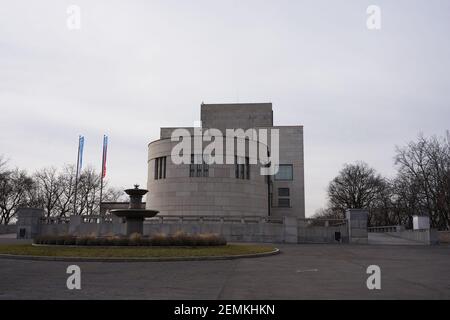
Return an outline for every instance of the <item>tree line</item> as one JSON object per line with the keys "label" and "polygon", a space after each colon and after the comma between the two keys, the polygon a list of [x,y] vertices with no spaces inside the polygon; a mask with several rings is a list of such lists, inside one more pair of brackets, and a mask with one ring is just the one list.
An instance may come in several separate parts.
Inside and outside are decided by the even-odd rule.
{"label": "tree line", "polygon": [[[79,175],[77,187],[77,197],[76,204],[74,204],[75,194],[76,169],[74,165],[66,165],[59,169],[53,167],[49,167],[38,170],[32,174],[29,174],[24,170],[17,168],[9,169],[6,161],[4,157],[0,155],[0,224],[8,224],[14,220],[17,209],[21,207],[32,207],[43,208],[47,217],[66,217],[73,214],[82,215],[99,214],[101,175],[91,167],[85,168]],[[121,189],[109,187],[107,181],[104,181],[102,201],[121,201],[125,195]]]}
{"label": "tree line", "polygon": [[416,141],[412,141],[405,146],[395,148],[394,164],[397,172],[393,178],[384,177],[364,162],[357,162],[353,164],[346,164],[336,177],[329,184],[327,191],[329,201],[327,207],[316,212],[315,217],[344,218],[346,208],[369,208],[369,226],[403,225],[411,229],[413,215],[427,215],[430,219],[431,227],[448,231],[450,223],[450,133],[447,131],[445,136],[437,136],[425,137],[420,134]]}

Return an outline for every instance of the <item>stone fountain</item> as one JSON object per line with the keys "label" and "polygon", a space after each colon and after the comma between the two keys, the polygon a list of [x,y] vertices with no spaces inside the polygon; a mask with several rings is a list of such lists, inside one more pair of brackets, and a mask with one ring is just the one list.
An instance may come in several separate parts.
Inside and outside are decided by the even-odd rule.
{"label": "stone fountain", "polygon": [[149,217],[153,217],[160,211],[151,210],[147,210],[142,208],[142,197],[149,191],[144,189],[139,189],[139,185],[134,185],[134,189],[128,189],[124,191],[130,196],[129,209],[116,209],[109,211],[113,214],[117,216],[125,219],[126,223],[126,235],[128,236],[135,233],[143,234],[143,223],[145,218]]}

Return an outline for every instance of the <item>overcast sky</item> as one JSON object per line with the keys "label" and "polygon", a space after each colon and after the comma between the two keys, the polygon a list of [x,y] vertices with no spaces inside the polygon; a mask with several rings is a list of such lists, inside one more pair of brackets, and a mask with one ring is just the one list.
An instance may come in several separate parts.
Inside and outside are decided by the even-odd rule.
{"label": "overcast sky", "polygon": [[[443,135],[450,125],[450,1],[347,1],[188,0],[156,1],[47,1],[0,1],[0,153],[10,159],[9,164],[32,172],[39,168],[76,162],[78,135],[83,134],[86,139],[84,163],[100,168],[102,135],[109,134],[108,177],[111,185],[128,187],[135,183],[145,186],[147,178],[147,143],[158,138],[160,126],[191,126],[200,119],[200,103],[272,102],[276,125],[304,125],[306,208],[307,217],[326,204],[326,186],[345,163],[363,160],[387,176],[394,174],[393,159],[395,145],[403,145],[420,133]],[[381,30],[368,30],[366,9],[373,3],[381,8]],[[67,29],[67,9],[73,3],[81,8],[81,30]]]}

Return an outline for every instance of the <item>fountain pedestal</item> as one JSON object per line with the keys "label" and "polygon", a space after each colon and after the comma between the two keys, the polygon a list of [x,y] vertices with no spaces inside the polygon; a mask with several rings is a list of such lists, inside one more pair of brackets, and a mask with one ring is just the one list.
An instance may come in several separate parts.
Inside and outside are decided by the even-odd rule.
{"label": "fountain pedestal", "polygon": [[144,219],[143,217],[135,218],[128,217],[127,219],[126,217],[126,234],[129,235],[133,234],[134,233],[138,233],[142,235],[143,233],[143,225]]}
{"label": "fountain pedestal", "polygon": [[134,233],[143,234],[143,222],[146,217],[153,217],[160,211],[142,209],[142,197],[149,191],[144,189],[139,189],[139,185],[135,185],[135,189],[128,189],[124,191],[130,196],[129,209],[117,209],[111,210],[111,213],[121,218],[125,218],[126,224],[126,235],[129,236]]}

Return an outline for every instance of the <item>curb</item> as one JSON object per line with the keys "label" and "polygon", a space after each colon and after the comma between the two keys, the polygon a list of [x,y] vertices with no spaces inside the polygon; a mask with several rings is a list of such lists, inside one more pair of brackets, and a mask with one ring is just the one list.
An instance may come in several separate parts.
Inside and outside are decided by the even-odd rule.
{"label": "curb", "polygon": [[113,258],[79,257],[63,257],[41,256],[14,255],[12,254],[0,254],[0,259],[22,260],[39,261],[54,261],[77,262],[165,262],[188,261],[203,261],[226,260],[232,260],[246,258],[257,258],[270,256],[279,254],[281,251],[276,247],[275,250],[268,252],[252,254],[220,256],[209,256],[187,257],[165,257],[157,258],[159,257],[147,258]]}

